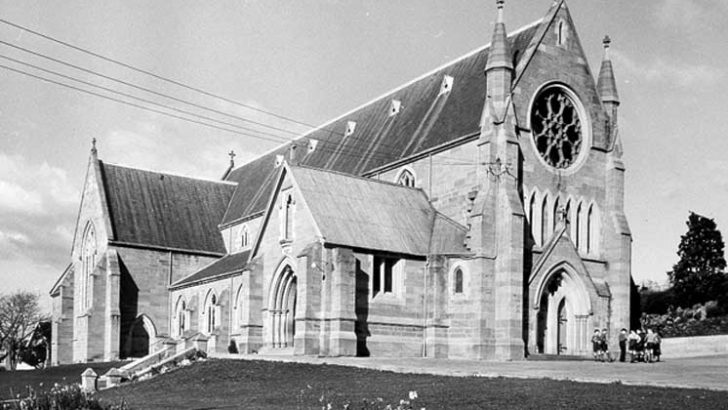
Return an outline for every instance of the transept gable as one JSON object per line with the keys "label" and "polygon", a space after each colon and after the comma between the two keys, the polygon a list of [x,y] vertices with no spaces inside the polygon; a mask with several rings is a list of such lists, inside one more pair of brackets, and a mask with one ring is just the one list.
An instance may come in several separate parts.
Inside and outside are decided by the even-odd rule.
{"label": "transept gable", "polygon": [[316,240],[332,245],[420,256],[425,256],[431,253],[460,255],[468,253],[463,244],[466,228],[442,215],[435,210],[421,189],[406,187],[393,183],[301,166],[296,166],[285,163],[281,168],[273,195],[269,199],[267,209],[254,244],[252,257],[256,256],[265,237],[272,235],[276,228],[271,221],[275,221],[282,190],[291,189],[298,205],[296,211],[305,210],[304,215],[295,215],[296,222],[300,218],[310,219],[314,229],[305,237],[294,237],[295,241],[302,240],[304,244]]}
{"label": "transept gable", "polygon": [[102,252],[108,240],[115,240],[115,234],[106,196],[106,188],[103,181],[103,171],[102,163],[98,158],[94,139],[93,145],[89,159],[76,221],[71,251],[73,260],[78,259],[84,235],[91,225]]}

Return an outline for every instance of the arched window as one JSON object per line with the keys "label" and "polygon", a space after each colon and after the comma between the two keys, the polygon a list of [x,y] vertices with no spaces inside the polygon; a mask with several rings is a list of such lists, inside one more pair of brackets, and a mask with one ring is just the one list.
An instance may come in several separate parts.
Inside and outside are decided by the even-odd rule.
{"label": "arched window", "polygon": [[541,212],[541,222],[540,245],[544,247],[547,237],[548,217],[547,196],[544,196],[542,201]]}
{"label": "arched window", "polygon": [[241,249],[244,249],[250,246],[250,239],[249,230],[247,225],[243,225],[241,231]]}
{"label": "arched window", "polygon": [[292,238],[293,230],[293,212],[294,202],[293,197],[290,193],[284,196],[282,206],[283,215],[282,220],[282,239],[289,240]]}
{"label": "arched window", "polygon": [[571,200],[568,200],[564,211],[565,222],[571,222]]}
{"label": "arched window", "polygon": [[415,187],[416,183],[415,177],[412,172],[406,169],[405,169],[403,170],[402,170],[397,179],[397,183],[400,185],[413,188]]}
{"label": "arched window", "polygon": [[217,299],[215,294],[211,293],[208,298],[208,301],[206,305],[205,312],[207,316],[207,323],[206,332],[210,333],[214,331],[218,324],[218,312]]}
{"label": "arched window", "polygon": [[235,316],[236,326],[241,327],[245,323],[244,312],[244,296],[242,284],[238,290],[237,297],[235,308],[236,309]]}
{"label": "arched window", "polygon": [[181,337],[188,328],[187,307],[186,302],[182,296],[178,300],[175,310],[176,324],[176,335]]}
{"label": "arched window", "polygon": [[536,242],[538,241],[537,237],[536,224],[534,218],[535,211],[536,205],[536,193],[534,192],[531,197],[529,204],[529,222],[531,229],[531,233],[533,237]]}
{"label": "arched window", "polygon": [[82,309],[86,309],[91,307],[93,299],[93,272],[96,265],[97,245],[95,236],[95,232],[93,224],[89,223],[86,229],[83,242],[81,259],[82,263],[82,271],[80,287],[80,301]]}
{"label": "arched window", "polygon": [[453,283],[454,293],[458,294],[462,294],[463,292],[463,272],[461,268],[457,268],[454,272],[453,277]]}
{"label": "arched window", "polygon": [[582,227],[583,211],[582,204],[580,203],[577,208],[576,214],[575,229],[575,244],[578,250],[582,250],[582,235],[581,231]]}
{"label": "arched window", "polygon": [[553,211],[552,216],[553,222],[552,220],[553,226],[553,231],[555,231],[559,221],[560,209],[560,201],[558,197],[557,197],[554,203]]}
{"label": "arched window", "polygon": [[597,229],[596,212],[594,205],[590,205],[588,213],[587,219],[586,250],[588,254],[594,252],[596,243],[598,239]]}
{"label": "arched window", "polygon": [[564,21],[560,21],[558,25],[557,32],[557,45],[561,46],[562,45],[564,44],[564,32],[565,28],[564,25]]}

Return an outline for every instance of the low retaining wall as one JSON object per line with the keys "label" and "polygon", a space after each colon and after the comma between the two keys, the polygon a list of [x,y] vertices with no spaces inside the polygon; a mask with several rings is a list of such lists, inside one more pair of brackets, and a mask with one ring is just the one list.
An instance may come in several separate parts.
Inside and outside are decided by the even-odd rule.
{"label": "low retaining wall", "polygon": [[716,336],[702,336],[671,338],[666,338],[662,340],[661,347],[662,355],[667,358],[674,357],[692,357],[718,355],[723,355],[728,354],[728,335],[720,335]]}

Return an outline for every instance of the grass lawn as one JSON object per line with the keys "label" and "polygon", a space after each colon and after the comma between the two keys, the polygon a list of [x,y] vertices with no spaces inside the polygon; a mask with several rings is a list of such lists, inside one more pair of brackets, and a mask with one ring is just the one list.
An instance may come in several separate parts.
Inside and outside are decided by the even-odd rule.
{"label": "grass lawn", "polygon": [[523,379],[456,377],[404,374],[338,366],[258,361],[209,360],[178,369],[148,381],[131,384],[100,393],[100,397],[117,402],[122,398],[134,409],[206,409],[229,408],[272,409],[318,409],[330,402],[335,410],[350,401],[352,409],[364,408],[361,400],[373,401],[382,397],[381,405],[365,408],[382,408],[387,404],[397,404],[402,399],[406,399],[409,391],[417,391],[419,398],[415,400],[413,408],[442,409],[522,408],[687,409],[728,408],[728,392],[665,388],[628,386],[619,384],[594,384],[542,379]]}
{"label": "grass lawn", "polygon": [[[115,362],[110,362],[106,363],[88,363],[67,365],[38,370],[4,371],[0,371],[0,400],[13,398],[14,394],[24,392],[27,386],[29,386],[38,391],[50,390],[54,383],[65,384],[80,383],[80,379],[81,373],[89,367],[93,368],[96,373],[100,375],[104,374],[110,367],[120,367],[123,363]],[[42,387],[39,383],[43,383]]]}

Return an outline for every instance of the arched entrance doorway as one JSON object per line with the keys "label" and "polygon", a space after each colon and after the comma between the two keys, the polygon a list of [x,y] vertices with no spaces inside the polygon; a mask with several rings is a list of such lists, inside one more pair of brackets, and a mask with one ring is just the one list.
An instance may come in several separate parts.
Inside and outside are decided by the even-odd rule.
{"label": "arched entrance doorway", "polygon": [[538,289],[538,303],[535,324],[536,347],[537,353],[561,355],[581,355],[588,354],[588,321],[591,310],[589,296],[579,277],[568,269],[561,268],[554,270],[545,277]]}
{"label": "arched entrance doorway", "polygon": [[143,357],[149,354],[151,345],[156,339],[156,329],[150,318],[145,315],[140,315],[135,320],[132,325],[126,338],[125,349],[126,354],[121,356],[128,357]]}
{"label": "arched entrance doorway", "polygon": [[272,283],[269,302],[269,320],[271,332],[270,333],[270,346],[277,349],[290,348],[294,346],[295,328],[295,317],[297,297],[297,279],[290,265],[285,265],[278,273]]}

